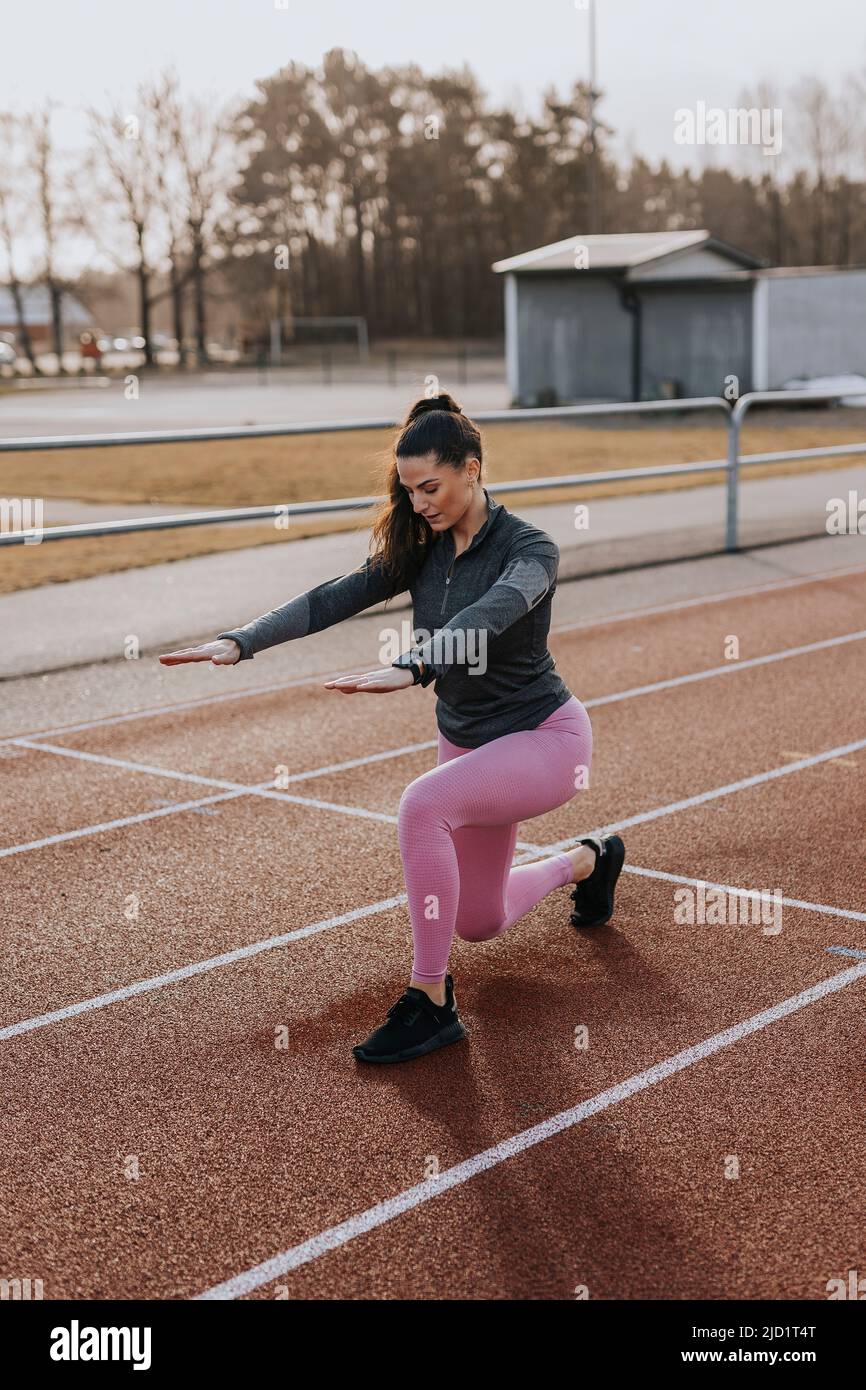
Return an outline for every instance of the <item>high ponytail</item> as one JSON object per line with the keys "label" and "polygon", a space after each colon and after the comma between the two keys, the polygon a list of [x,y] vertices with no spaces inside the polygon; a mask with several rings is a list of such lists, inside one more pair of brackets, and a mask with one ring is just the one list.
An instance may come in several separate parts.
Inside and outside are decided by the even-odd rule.
{"label": "high ponytail", "polygon": [[392,457],[385,465],[381,489],[386,495],[372,525],[371,554],[378,559],[395,582],[395,593],[405,589],[426,558],[433,534],[429,523],[415,512],[408,495],[400,480],[397,465],[398,458],[419,458],[434,452],[439,464],[447,464],[459,472],[468,457],[476,457],[482,463],[482,444],[479,430],[447,392],[431,397],[422,397],[411,408],[399,432]]}
{"label": "high ponytail", "polygon": [[[424,415],[437,410],[461,416],[463,415],[462,409],[447,392],[443,392],[436,396],[420,398],[410,409],[403,426],[404,431]],[[399,446],[396,451],[399,455]]]}

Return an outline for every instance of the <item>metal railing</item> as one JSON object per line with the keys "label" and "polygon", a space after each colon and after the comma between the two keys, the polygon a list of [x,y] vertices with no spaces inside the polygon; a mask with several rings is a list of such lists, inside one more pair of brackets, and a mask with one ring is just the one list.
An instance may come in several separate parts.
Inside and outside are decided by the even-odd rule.
{"label": "metal railing", "polygon": [[[611,482],[720,471],[726,472],[726,550],[738,549],[738,504],[741,466],[818,457],[866,454],[866,443],[841,444],[741,456],[740,449],[742,422],[752,405],[826,402],[840,399],[840,392],[780,391],[746,393],[733,405],[721,396],[656,401],[532,408],[479,412],[471,416],[478,424],[609,416],[676,413],[722,408],[727,419],[728,443],[726,458],[695,462],[609,470],[488,484],[490,493],[527,492]],[[395,420],[389,418],[258,426],[91,435],[28,437],[0,440],[0,453],[29,451],[251,439],[396,428]],[[265,505],[38,528],[40,541],[58,540],[278,518],[304,517],[366,509],[384,500],[380,497],[370,496],[320,501]],[[35,537],[32,528],[0,533],[0,546],[26,543]]]}
{"label": "metal railing", "polygon": [[797,402],[830,402],[854,393],[803,390],[798,391],[747,392],[736,401],[731,411],[728,432],[726,531],[726,551],[738,549],[739,470],[742,463],[750,464],[817,457],[852,455],[866,453],[866,443],[835,445],[802,450],[791,450],[740,457],[742,427],[746,414],[753,405],[770,404],[791,404]]}

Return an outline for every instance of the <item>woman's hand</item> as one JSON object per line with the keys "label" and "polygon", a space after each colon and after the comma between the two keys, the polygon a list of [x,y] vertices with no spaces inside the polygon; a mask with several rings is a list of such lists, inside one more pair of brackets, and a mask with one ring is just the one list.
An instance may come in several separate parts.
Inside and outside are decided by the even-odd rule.
{"label": "woman's hand", "polygon": [[241,650],[239,645],[234,639],[224,638],[205,643],[197,646],[159,655],[160,664],[171,665],[193,662],[210,661],[216,665],[234,665],[240,658]]}
{"label": "woman's hand", "polygon": [[391,666],[355,675],[349,675],[325,682],[325,688],[333,688],[345,693],[354,693],[358,691],[373,693],[383,693],[403,689],[415,683],[411,669],[389,667]]}

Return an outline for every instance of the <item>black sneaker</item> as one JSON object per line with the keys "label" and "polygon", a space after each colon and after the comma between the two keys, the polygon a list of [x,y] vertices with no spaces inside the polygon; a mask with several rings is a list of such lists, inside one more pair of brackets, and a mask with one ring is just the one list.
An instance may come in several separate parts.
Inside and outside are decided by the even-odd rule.
{"label": "black sneaker", "polygon": [[457,1013],[452,976],[448,974],[445,981],[446,997],[444,1005],[436,1005],[424,991],[414,987],[408,987],[398,1001],[389,1008],[386,1023],[372,1033],[364,1042],[353,1047],[352,1052],[357,1059],[369,1062],[388,1063],[411,1059],[429,1053],[466,1036],[465,1028]]}
{"label": "black sneaker", "polygon": [[570,896],[576,905],[570,919],[572,925],[580,928],[602,926],[610,920],[614,907],[614,889],[624,861],[625,851],[624,843],[618,835],[589,835],[578,842],[590,846],[596,850],[596,862],[590,876],[576,883]]}

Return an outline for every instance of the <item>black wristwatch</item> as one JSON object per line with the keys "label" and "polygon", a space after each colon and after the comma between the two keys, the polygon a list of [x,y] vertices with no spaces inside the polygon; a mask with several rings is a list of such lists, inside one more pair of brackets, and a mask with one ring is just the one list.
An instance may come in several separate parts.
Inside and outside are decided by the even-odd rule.
{"label": "black wristwatch", "polygon": [[406,652],[391,663],[393,667],[412,670],[413,676],[413,683],[417,685],[422,682],[425,672],[424,664],[420,659],[413,657],[411,652]]}

